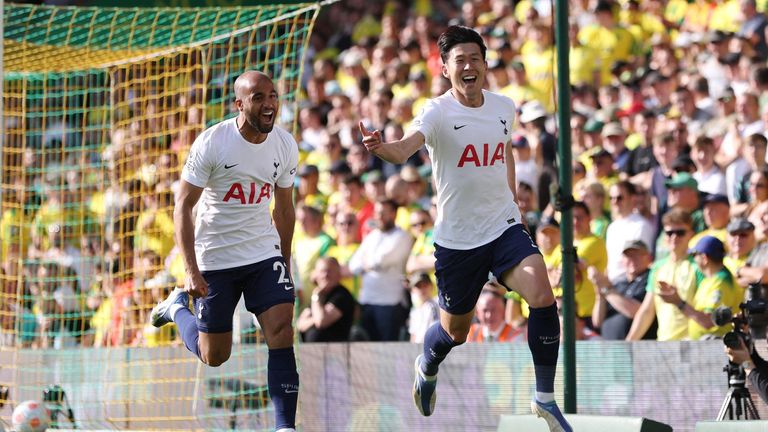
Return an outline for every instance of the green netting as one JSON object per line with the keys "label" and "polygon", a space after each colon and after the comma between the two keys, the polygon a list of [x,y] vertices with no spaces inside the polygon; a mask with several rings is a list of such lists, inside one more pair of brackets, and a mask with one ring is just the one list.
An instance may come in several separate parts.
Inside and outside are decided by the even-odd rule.
{"label": "green netting", "polygon": [[[0,351],[9,349],[18,354],[33,348],[67,349],[44,364],[11,363],[0,366],[1,385],[23,393],[50,383],[33,381],[13,389],[20,376],[39,376],[53,364],[62,381],[83,383],[70,389],[88,411],[98,413],[129,402],[145,406],[141,415],[142,429],[168,430],[180,411],[179,395],[154,395],[145,391],[152,384],[132,378],[131,368],[161,368],[163,359],[127,359],[109,368],[110,375],[98,374],[102,359],[94,354],[92,362],[73,366],[65,354],[101,347],[109,351],[128,346],[157,347],[178,344],[172,325],[157,330],[147,325],[150,308],[184,278],[180,254],[174,249],[172,209],[174,188],[191,142],[206,126],[233,115],[233,82],[242,71],[253,68],[271,74],[282,96],[281,126],[292,130],[304,52],[320,3],[255,7],[118,9],[60,7],[5,4],[3,100],[5,125],[0,164]],[[262,376],[264,364],[244,363],[232,370],[232,378]],[[234,336],[242,341],[259,342],[259,333],[245,317]],[[106,379],[119,395],[108,403],[87,389],[101,386]],[[126,425],[135,420],[128,413],[91,422],[92,426]],[[227,415],[224,410],[184,419],[184,425]],[[194,372],[197,360],[189,355],[187,386],[199,385]],[[242,352],[247,354],[267,350],[258,342]],[[272,416],[264,413],[261,428],[268,427]],[[252,410],[262,412],[265,406],[254,403]]]}
{"label": "green netting", "polygon": [[256,8],[202,8],[198,9],[164,8],[143,9],[52,7],[6,4],[5,11],[7,20],[4,30],[5,39],[39,45],[82,47],[93,49],[141,49],[151,47],[166,47],[192,44],[230,33],[234,30],[254,24],[254,19],[258,16],[261,23],[306,7],[312,3],[287,6],[281,4]]}

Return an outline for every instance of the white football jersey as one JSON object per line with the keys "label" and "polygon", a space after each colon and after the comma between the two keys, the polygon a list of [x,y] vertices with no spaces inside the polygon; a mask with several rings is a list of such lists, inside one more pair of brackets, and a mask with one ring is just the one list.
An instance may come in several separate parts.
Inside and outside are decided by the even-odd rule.
{"label": "white football jersey", "polygon": [[510,140],[515,114],[515,106],[511,99],[494,93],[483,90],[484,104],[476,108],[464,106],[455,99],[450,90],[444,94],[427,102],[422,111],[412,123],[412,129],[421,132],[424,136],[433,167],[438,196],[438,215],[435,225],[434,242],[443,247],[465,250],[486,244],[496,239],[510,226],[521,223],[521,214],[507,180],[506,143]]}
{"label": "white football jersey", "polygon": [[242,137],[233,118],[214,125],[199,135],[193,144],[181,175],[181,179],[204,189],[198,204],[195,225],[195,249],[198,265],[201,270],[218,270],[250,264],[281,255],[279,234],[271,221],[270,204],[276,185],[282,188],[293,187],[298,159],[298,145],[290,133],[276,126],[264,142],[257,144],[250,143]]}

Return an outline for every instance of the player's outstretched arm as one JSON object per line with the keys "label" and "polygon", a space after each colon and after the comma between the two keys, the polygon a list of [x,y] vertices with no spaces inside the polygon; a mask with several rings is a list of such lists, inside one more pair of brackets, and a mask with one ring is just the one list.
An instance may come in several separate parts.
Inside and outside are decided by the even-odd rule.
{"label": "player's outstretched arm", "polygon": [[201,274],[196,261],[194,246],[194,229],[193,210],[204,189],[190,183],[185,180],[181,180],[181,184],[175,204],[173,216],[174,220],[175,234],[176,242],[182,255],[186,272],[187,278],[185,285],[185,290],[194,297],[203,297],[207,296],[208,286]]}
{"label": "player's outstretched arm", "polygon": [[292,240],[294,232],[295,222],[295,209],[293,203],[293,187],[283,188],[275,185],[275,206],[273,212],[273,219],[280,238],[281,248],[281,252],[287,267],[287,274],[290,274]]}
{"label": "player's outstretched arm", "polygon": [[412,131],[400,140],[383,143],[380,130],[368,131],[361,121],[359,124],[360,131],[363,137],[362,142],[369,151],[378,157],[388,162],[396,164],[402,164],[412,155],[424,145],[425,139],[424,135],[420,132],[416,131]]}

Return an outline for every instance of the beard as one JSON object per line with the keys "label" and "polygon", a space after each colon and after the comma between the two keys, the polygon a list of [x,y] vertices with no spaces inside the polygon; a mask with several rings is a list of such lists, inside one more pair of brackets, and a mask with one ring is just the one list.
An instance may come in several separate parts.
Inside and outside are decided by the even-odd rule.
{"label": "beard", "polygon": [[261,133],[269,133],[273,130],[274,122],[270,123],[266,123],[262,122],[260,118],[256,117],[248,120],[252,127],[253,127]]}

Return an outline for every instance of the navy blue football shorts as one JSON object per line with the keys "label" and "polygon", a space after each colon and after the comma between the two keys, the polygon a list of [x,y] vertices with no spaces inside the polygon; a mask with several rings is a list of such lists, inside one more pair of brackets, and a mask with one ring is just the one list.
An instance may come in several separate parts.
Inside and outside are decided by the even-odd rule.
{"label": "navy blue football shorts", "polygon": [[531,254],[541,254],[529,233],[522,224],[517,224],[508,228],[501,236],[487,244],[472,249],[464,250],[449,249],[435,244],[436,274],[440,307],[447,312],[456,315],[462,315],[468,313],[474,309],[483,287],[488,280],[490,271],[499,281],[504,272],[514,267]]}
{"label": "navy blue football shorts", "polygon": [[283,257],[273,257],[260,262],[234,268],[200,272],[208,284],[208,295],[204,298],[195,299],[193,312],[197,318],[198,330],[205,333],[224,333],[231,332],[233,328],[233,315],[241,295],[243,294],[247,310],[257,316],[271,307],[283,303],[293,303],[295,299],[295,289],[289,277],[287,268]]}

